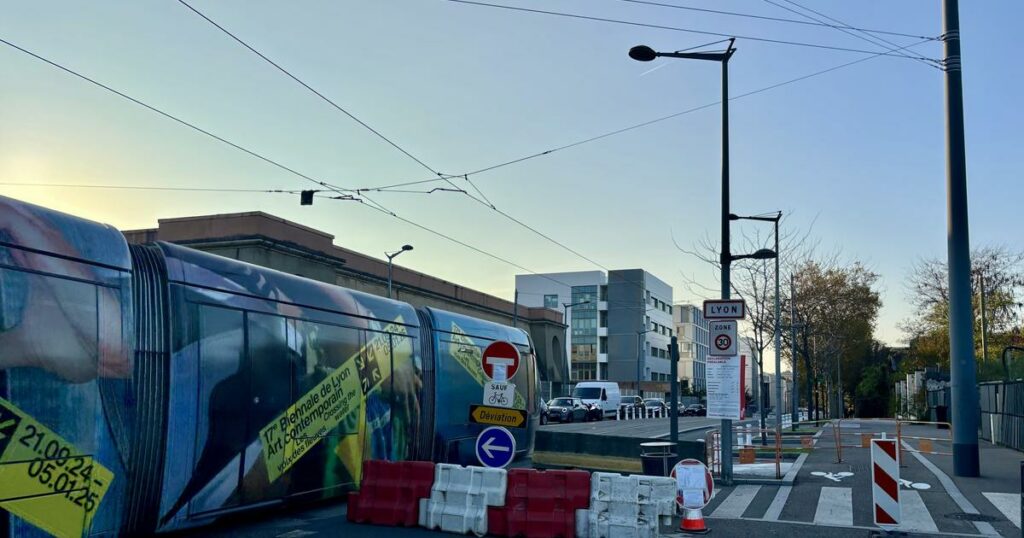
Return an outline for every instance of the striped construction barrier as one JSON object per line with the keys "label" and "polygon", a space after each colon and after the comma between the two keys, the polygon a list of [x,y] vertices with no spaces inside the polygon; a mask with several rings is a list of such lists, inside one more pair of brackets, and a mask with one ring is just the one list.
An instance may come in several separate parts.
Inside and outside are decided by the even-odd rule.
{"label": "striped construction barrier", "polygon": [[894,528],[900,525],[901,518],[899,468],[897,460],[897,441],[890,439],[871,439],[873,519],[876,525],[884,529]]}
{"label": "striped construction barrier", "polygon": [[348,519],[354,522],[390,526],[420,526],[454,533],[529,538],[606,538],[655,537],[660,535],[660,525],[671,525],[671,517],[676,514],[676,482],[674,478],[639,475],[624,476],[613,473],[590,473],[578,470],[497,469],[426,462],[394,462],[371,460],[365,462],[361,490],[349,494]]}

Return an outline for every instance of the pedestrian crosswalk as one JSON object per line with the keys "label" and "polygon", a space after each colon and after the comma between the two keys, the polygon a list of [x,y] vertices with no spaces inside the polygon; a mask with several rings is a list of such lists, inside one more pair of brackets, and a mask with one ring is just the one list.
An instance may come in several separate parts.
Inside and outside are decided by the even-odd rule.
{"label": "pedestrian crosswalk", "polygon": [[[752,519],[770,521],[790,521],[808,524],[848,527],[873,527],[869,496],[858,496],[853,487],[833,486],[819,486],[808,484],[791,486],[757,485],[740,485],[719,490],[705,512],[706,517],[713,519]],[[900,531],[919,533],[950,533],[979,534],[969,522],[947,516],[956,509],[945,493],[936,490],[922,492],[914,489],[904,489],[900,491],[901,514]],[[1020,495],[1015,493],[982,493],[992,506],[977,506],[984,515],[1003,515],[1002,522],[1009,528],[1020,528]]]}

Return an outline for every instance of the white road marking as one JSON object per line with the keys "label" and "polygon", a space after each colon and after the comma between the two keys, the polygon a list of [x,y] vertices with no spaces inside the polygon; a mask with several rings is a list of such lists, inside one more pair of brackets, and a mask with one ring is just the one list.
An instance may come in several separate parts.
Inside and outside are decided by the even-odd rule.
{"label": "white road marking", "polygon": [[1002,493],[982,492],[986,499],[991,503],[1016,526],[1020,528],[1022,524],[1021,519],[1021,498],[1019,494],[1015,493]]}
{"label": "white road marking", "polygon": [[761,486],[757,485],[740,485],[735,487],[731,494],[721,503],[711,515],[712,517],[721,518],[740,518],[749,505],[759,490]]}
{"label": "white road marking", "polygon": [[851,488],[829,487],[822,487],[819,498],[814,518],[814,524],[853,526],[852,493]]}
{"label": "white road marking", "polygon": [[[939,481],[948,494],[963,512],[971,514],[978,514],[980,513],[960,491],[956,486],[952,479],[925,457],[917,452],[904,440],[902,443],[909,453],[930,471]],[[980,534],[991,536],[1000,536],[991,524],[987,522],[977,521],[972,522]]]}
{"label": "white road marking", "polygon": [[778,520],[790,493],[792,489],[792,486],[781,486],[771,504],[763,517],[764,520],[774,521]]}
{"label": "white road marking", "polygon": [[316,532],[296,529],[296,530],[289,531],[278,535],[274,538],[298,538],[311,535],[317,534]]}
{"label": "white road marking", "polygon": [[899,529],[903,531],[937,532],[938,528],[925,505],[918,491],[914,490],[905,490],[900,492],[901,514],[901,522]]}

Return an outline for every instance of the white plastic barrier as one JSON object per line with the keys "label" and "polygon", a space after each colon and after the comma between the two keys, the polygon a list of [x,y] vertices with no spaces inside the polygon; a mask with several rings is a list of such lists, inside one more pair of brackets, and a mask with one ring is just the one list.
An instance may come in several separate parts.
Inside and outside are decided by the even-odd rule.
{"label": "white plastic barrier", "polygon": [[487,506],[504,506],[507,486],[507,472],[503,469],[495,469],[480,467],[465,467],[449,464],[436,464],[435,469],[435,478],[429,499],[419,499],[419,525],[427,528],[463,534],[471,531],[478,536],[487,534]]}
{"label": "white plastic barrier", "polygon": [[676,489],[675,480],[671,478],[638,475],[624,476],[618,474],[597,472],[591,475],[591,497],[589,510],[578,510],[576,516],[576,528],[577,538],[651,538],[659,536],[660,525],[671,525],[672,517],[675,513],[675,501]]}

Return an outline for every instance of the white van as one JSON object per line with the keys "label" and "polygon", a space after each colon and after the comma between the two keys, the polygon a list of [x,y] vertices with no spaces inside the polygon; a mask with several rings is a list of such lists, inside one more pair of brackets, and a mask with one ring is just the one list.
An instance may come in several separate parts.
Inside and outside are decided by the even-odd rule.
{"label": "white van", "polygon": [[603,381],[585,381],[577,383],[573,391],[572,396],[578,398],[589,404],[596,404],[602,409],[604,418],[614,418],[618,416],[621,395],[619,387],[616,382]]}

